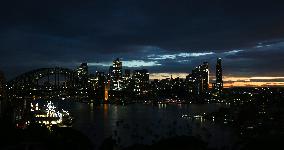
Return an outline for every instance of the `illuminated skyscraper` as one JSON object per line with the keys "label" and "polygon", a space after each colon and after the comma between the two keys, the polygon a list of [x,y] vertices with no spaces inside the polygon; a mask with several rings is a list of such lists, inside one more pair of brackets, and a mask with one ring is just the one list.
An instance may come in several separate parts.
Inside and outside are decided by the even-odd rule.
{"label": "illuminated skyscraper", "polygon": [[209,66],[208,62],[204,62],[203,64],[195,68],[192,72],[193,89],[193,93],[197,95],[203,94],[208,91],[209,87]]}
{"label": "illuminated skyscraper", "polygon": [[112,69],[111,74],[111,90],[113,90],[118,91],[122,89],[122,63],[119,59],[118,57],[117,59],[113,61],[113,66],[110,68]]}
{"label": "illuminated skyscraper", "polygon": [[123,87],[124,89],[128,89],[132,87],[129,86],[131,85],[131,80],[132,82],[131,77],[131,73],[130,69],[125,69],[125,72],[123,76]]}
{"label": "illuminated skyscraper", "polygon": [[193,91],[192,92],[193,86],[193,78],[192,74],[188,74],[186,77],[185,81],[186,89],[188,93],[192,93]]}
{"label": "illuminated skyscraper", "polygon": [[213,89],[218,96],[222,93],[223,87],[222,72],[222,63],[221,65],[222,61],[221,58],[219,58],[217,59],[216,70],[216,81],[214,85],[213,83]]}
{"label": "illuminated skyscraper", "polygon": [[77,70],[77,74],[80,79],[82,77],[88,75],[88,67],[87,63],[83,63],[77,68],[76,72]]}
{"label": "illuminated skyscraper", "polygon": [[113,79],[118,80],[122,78],[122,63],[119,59],[118,57],[117,59],[113,61],[113,69],[112,67],[113,71],[112,69],[113,75]]}
{"label": "illuminated skyscraper", "polygon": [[88,83],[89,74],[88,73],[88,67],[87,63],[83,63],[76,69],[77,79],[78,77],[78,82],[79,86],[84,87],[86,88]]}
{"label": "illuminated skyscraper", "polygon": [[149,74],[148,70],[144,69],[140,70],[135,70],[133,73],[133,74],[132,78],[134,82],[134,87],[133,91],[138,95],[144,94],[148,92],[147,89],[148,91],[149,79]]}
{"label": "illuminated skyscraper", "polygon": [[96,72],[95,79],[95,87],[94,85],[95,91],[95,98],[102,101],[105,100],[105,93],[106,87],[105,89],[106,81],[106,77],[104,73],[105,72]]}
{"label": "illuminated skyscraper", "polygon": [[201,69],[202,69],[202,78],[203,82],[202,80],[203,88],[203,92],[207,92],[209,88],[209,63],[208,62],[204,62]]}

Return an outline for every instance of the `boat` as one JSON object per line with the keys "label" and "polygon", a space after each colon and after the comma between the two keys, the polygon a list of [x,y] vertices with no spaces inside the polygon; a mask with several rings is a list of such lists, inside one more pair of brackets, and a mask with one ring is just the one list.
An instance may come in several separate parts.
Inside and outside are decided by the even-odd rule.
{"label": "boat", "polygon": [[44,124],[47,126],[51,126],[56,125],[60,127],[71,127],[74,119],[75,118],[71,116],[68,111],[63,110],[65,109],[58,110],[51,101],[48,101],[47,105],[44,105],[44,107],[40,107],[38,103],[35,104],[31,103],[31,106],[32,122],[35,122],[40,124]]}

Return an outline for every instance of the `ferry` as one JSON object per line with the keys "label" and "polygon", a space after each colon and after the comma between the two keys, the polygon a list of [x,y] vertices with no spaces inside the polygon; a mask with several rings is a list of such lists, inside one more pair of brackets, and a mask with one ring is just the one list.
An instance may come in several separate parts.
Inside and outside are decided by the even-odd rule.
{"label": "ferry", "polygon": [[[47,126],[58,125],[56,126],[63,127],[71,127],[74,119],[69,113],[70,112],[63,110],[65,109],[58,110],[51,101],[48,101],[47,105],[44,105],[44,107],[40,107],[38,103],[31,103],[31,115],[32,113],[31,121],[41,124],[45,124]],[[29,123],[28,121],[27,124]]]}

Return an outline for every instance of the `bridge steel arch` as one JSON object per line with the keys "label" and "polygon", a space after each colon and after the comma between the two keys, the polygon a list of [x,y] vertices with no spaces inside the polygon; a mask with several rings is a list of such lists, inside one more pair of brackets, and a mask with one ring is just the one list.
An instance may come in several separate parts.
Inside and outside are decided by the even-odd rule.
{"label": "bridge steel arch", "polygon": [[9,90],[14,89],[24,89],[28,88],[37,87],[39,86],[39,80],[47,76],[48,82],[51,81],[51,77],[54,81],[54,87],[59,88],[60,84],[60,75],[63,75],[65,79],[64,78],[65,83],[69,82],[68,83],[67,87],[74,87],[76,82],[76,78],[75,73],[73,70],[67,68],[56,67],[52,68],[43,68],[37,69],[24,73],[9,81],[7,84]]}

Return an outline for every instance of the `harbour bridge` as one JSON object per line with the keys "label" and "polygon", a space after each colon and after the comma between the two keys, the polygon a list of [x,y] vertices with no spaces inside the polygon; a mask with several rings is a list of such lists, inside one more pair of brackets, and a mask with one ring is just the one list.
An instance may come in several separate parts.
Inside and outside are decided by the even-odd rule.
{"label": "harbour bridge", "polygon": [[53,68],[42,68],[33,70],[22,74],[9,81],[7,84],[9,94],[14,96],[12,97],[19,96],[25,96],[30,95],[28,96],[50,95],[58,95],[58,93],[62,94],[69,95],[73,92],[77,91],[83,87],[78,76],[75,71],[67,68],[55,67]]}

